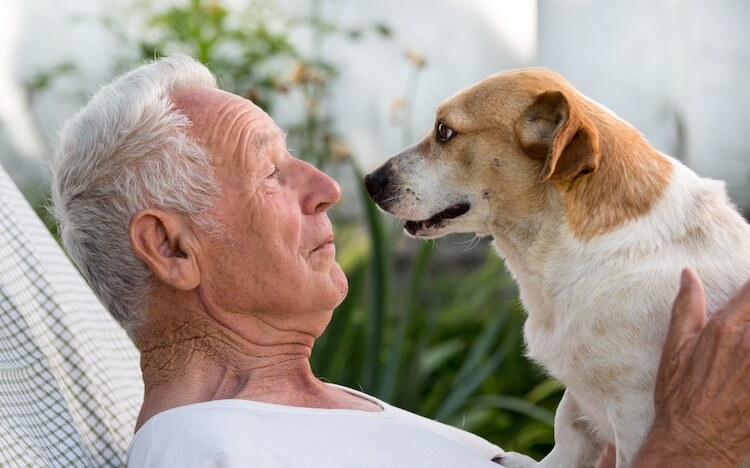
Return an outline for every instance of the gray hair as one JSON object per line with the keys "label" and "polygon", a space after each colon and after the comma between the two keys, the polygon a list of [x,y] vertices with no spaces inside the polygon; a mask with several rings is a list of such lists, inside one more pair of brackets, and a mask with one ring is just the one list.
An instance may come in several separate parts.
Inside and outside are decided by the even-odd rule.
{"label": "gray hair", "polygon": [[171,96],[177,92],[197,88],[216,88],[216,80],[207,68],[188,56],[176,55],[145,64],[121,76],[99,90],[83,108],[64,125],[59,134],[59,142],[51,164],[53,213],[57,220],[63,246],[100,299],[131,336],[143,320],[154,285],[151,271],[134,253],[129,242],[128,229],[130,219],[139,210],[153,208],[178,213],[205,227],[212,223],[207,211],[215,204],[220,192],[207,150],[186,135],[185,131],[192,123],[171,103]]}

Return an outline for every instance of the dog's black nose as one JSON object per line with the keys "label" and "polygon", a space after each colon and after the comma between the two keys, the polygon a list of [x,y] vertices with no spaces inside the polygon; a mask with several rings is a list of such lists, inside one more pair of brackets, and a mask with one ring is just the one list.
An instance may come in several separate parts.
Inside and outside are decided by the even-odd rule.
{"label": "dog's black nose", "polygon": [[378,169],[366,175],[364,180],[365,186],[368,192],[373,199],[377,202],[378,200],[377,196],[384,186],[387,179],[386,172],[381,169]]}

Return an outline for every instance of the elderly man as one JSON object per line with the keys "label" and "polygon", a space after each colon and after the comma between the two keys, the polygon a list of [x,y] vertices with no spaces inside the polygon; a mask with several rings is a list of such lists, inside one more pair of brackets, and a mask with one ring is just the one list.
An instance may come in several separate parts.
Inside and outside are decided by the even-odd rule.
{"label": "elderly man", "polygon": [[[64,126],[53,166],[53,201],[64,246],[104,303],[129,332],[141,352],[145,397],[129,453],[129,466],[289,466],[458,467],[491,466],[504,455],[499,447],[471,434],[409,413],[355,390],[321,382],[314,376],[308,359],[316,338],[322,334],[347,290],[347,280],[336,262],[332,228],[326,211],[341,198],[338,184],[314,167],[289,155],[282,132],[260,108],[242,98],[216,89],[215,80],[207,69],[186,56],[174,56],[139,67],[99,91],[85,108]],[[658,417],[641,454],[641,466],[662,466],[662,461],[731,466],[749,449],[750,422],[732,420],[733,405],[749,405],[747,347],[740,338],[749,334],[750,290],[745,290],[723,315],[737,325],[731,333],[710,323],[702,334],[700,285],[692,273],[686,272],[657,393]],[[716,383],[730,378],[745,379],[718,399],[702,389],[707,373]],[[743,370],[716,364],[733,359],[744,345]],[[693,402],[713,404],[686,415],[682,409]],[[716,329],[722,330],[723,345],[716,348]]]}

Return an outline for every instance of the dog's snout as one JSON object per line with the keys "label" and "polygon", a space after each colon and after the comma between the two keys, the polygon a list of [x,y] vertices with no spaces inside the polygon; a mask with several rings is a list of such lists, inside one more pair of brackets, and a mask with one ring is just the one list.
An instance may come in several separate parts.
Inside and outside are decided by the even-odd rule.
{"label": "dog's snout", "polygon": [[380,201],[380,194],[382,194],[384,188],[387,183],[388,178],[388,171],[384,168],[380,168],[366,175],[364,180],[365,186],[369,194],[376,202]]}

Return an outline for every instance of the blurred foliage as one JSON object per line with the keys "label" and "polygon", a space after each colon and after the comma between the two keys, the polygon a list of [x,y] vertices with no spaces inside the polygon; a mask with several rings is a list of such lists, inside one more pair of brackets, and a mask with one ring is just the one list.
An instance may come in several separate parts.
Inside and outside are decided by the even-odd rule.
{"label": "blurred foliage", "polygon": [[31,98],[37,93],[49,89],[57,79],[65,76],[74,74],[76,70],[76,66],[72,61],[66,60],[49,67],[39,70],[33,74],[24,82]]}
{"label": "blurred foliage", "polygon": [[[494,254],[470,269],[454,265],[438,265],[435,243],[412,243],[419,247],[405,253],[394,248],[401,229],[388,221],[377,210],[359,182],[363,177],[345,141],[335,133],[335,121],[325,105],[340,68],[322,51],[325,40],[335,37],[355,41],[367,33],[386,38],[393,34],[388,26],[379,22],[357,27],[342,26],[323,17],[324,3],[344,0],[309,0],[306,14],[289,14],[269,0],[247,0],[239,8],[218,0],[190,0],[174,1],[124,0],[103,19],[104,25],[119,39],[124,51],[117,63],[117,73],[144,60],[178,52],[190,54],[210,66],[223,89],[248,97],[274,116],[278,101],[297,102],[299,120],[284,124],[290,148],[299,156],[335,174],[336,178],[355,178],[362,209],[355,214],[334,208],[331,212],[337,235],[338,258],[350,281],[350,293],[335,313],[329,328],[318,341],[311,360],[316,374],[325,380],[358,388],[403,408],[471,431],[506,448],[540,458],[551,449],[554,410],[561,396],[561,388],[524,357],[521,331],[523,316],[513,281]],[[412,49],[405,55],[412,70],[405,87],[407,95],[397,98],[404,143],[410,143],[409,98],[417,91],[419,74],[427,63],[422,55]],[[41,88],[56,75],[53,69],[50,76],[39,76]],[[56,72],[70,73],[68,64]],[[408,268],[396,268],[396,258]]]}
{"label": "blurred foliage", "polygon": [[[177,52],[188,54],[208,65],[217,78],[221,88],[250,99],[273,116],[280,97],[293,101],[301,108],[299,121],[284,122],[290,148],[316,165],[324,165],[333,157],[343,159],[349,156],[348,148],[334,131],[332,119],[325,106],[331,84],[338,74],[338,68],[322,54],[322,45],[325,40],[335,37],[356,40],[367,34],[390,37],[390,29],[380,22],[356,27],[345,27],[325,19],[322,14],[324,0],[309,0],[307,14],[285,14],[272,0],[245,0],[240,7],[231,8],[228,3],[217,0],[193,0],[173,1],[131,0],[122,4],[124,11],[115,11],[104,17],[102,22],[127,46],[125,54],[118,61],[118,71],[129,68],[145,59],[151,59]],[[126,10],[129,20],[121,21]]]}

